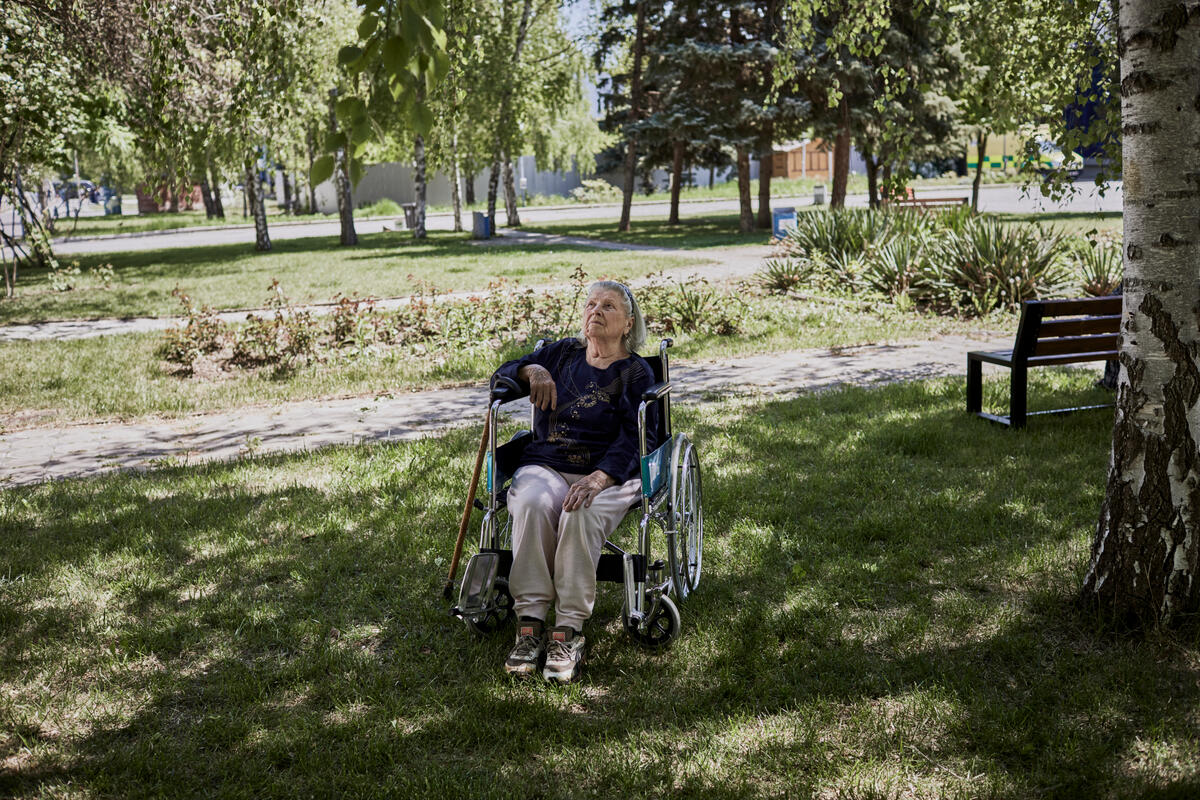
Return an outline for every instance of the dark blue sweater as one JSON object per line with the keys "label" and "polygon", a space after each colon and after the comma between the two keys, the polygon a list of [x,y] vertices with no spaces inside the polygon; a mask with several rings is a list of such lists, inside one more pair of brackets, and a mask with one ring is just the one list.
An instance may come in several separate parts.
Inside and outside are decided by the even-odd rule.
{"label": "dark blue sweater", "polygon": [[[529,384],[518,377],[519,369],[531,363],[548,369],[556,385],[557,405],[555,411],[535,409],[533,441],[525,448],[521,463],[545,465],[562,472],[587,474],[599,468],[620,484],[640,473],[637,413],[642,393],[654,383],[653,373],[646,361],[635,354],[600,370],[586,363],[586,347],[572,337],[549,344],[530,354],[502,365],[495,373],[516,380],[527,390]],[[647,452],[657,447],[658,407],[656,402],[647,409]]]}

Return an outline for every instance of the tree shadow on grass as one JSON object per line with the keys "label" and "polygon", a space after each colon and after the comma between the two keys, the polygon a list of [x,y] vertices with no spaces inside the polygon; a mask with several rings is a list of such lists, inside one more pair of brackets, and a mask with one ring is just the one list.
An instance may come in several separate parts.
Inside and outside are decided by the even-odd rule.
{"label": "tree shadow on grass", "polygon": [[[867,390],[848,389],[784,402],[731,403],[701,413],[680,407],[675,425],[701,443],[708,543],[701,590],[683,606],[684,634],[666,654],[645,654],[621,633],[619,591],[605,586],[589,634],[591,663],[584,683],[566,688],[508,681],[499,671],[509,635],[476,640],[446,615],[440,592],[473,447],[472,432],[453,432],[439,440],[331,451],[17,491],[6,512],[16,527],[27,518],[32,539],[17,550],[7,522],[2,548],[29,578],[22,592],[8,585],[0,664],[9,690],[43,691],[28,676],[56,670],[78,698],[49,699],[47,723],[11,710],[39,758],[0,780],[10,794],[49,793],[70,782],[97,794],[451,796],[800,796],[824,791],[851,797],[899,796],[909,781],[927,796],[1180,796],[1195,784],[1185,748],[1197,740],[1195,646],[1176,640],[1129,641],[1105,635],[1070,605],[1103,481],[1108,421],[1080,414],[1020,434],[987,425],[963,413],[959,380]],[[110,597],[91,608],[43,588],[70,582],[81,564]],[[90,719],[77,735],[53,738],[54,716],[71,710]],[[90,713],[73,710],[86,695],[96,704]]]}

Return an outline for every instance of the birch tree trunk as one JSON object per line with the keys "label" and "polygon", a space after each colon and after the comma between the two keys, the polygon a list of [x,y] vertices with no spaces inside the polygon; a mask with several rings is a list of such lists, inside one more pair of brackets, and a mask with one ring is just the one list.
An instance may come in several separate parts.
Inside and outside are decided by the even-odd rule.
{"label": "birch tree trunk", "polygon": [[1120,26],[1125,268],[1120,370],[1108,481],[1081,597],[1116,624],[1149,627],[1174,624],[1200,607],[1197,576],[1200,559],[1200,355],[1200,234],[1198,204],[1200,197],[1200,10],[1169,0],[1120,0]]}
{"label": "birch tree trunk", "polygon": [[[349,176],[347,172],[347,158],[345,148],[339,147],[336,152],[333,174],[340,224],[340,245],[345,246],[354,246],[358,243],[353,217],[353,204]],[[336,109],[338,89],[334,88],[329,91],[329,123],[331,135],[336,135],[338,131]]]}
{"label": "birch tree trunk", "polygon": [[741,233],[748,233],[754,231],[754,218],[751,200],[750,158],[748,149],[743,145],[738,145],[736,149],[736,157],[738,174],[737,178],[739,199],[739,229]]}
{"label": "birch tree trunk", "polygon": [[451,158],[452,166],[451,173],[453,214],[454,222],[454,232],[463,232],[462,217],[462,203],[460,187],[461,181],[461,173],[458,155],[457,140],[458,142],[457,132],[452,133],[451,144]]}
{"label": "birch tree trunk", "polygon": [[[635,41],[632,70],[630,104],[630,122],[635,125],[640,119],[642,84],[641,70],[644,53],[645,29],[645,0],[639,0],[637,4]],[[623,167],[622,194],[622,207],[618,230],[622,232],[629,232],[631,225],[630,218],[637,160],[637,135],[633,130],[626,133],[627,147]]]}
{"label": "birch tree trunk", "polygon": [[413,239],[423,239],[427,237],[426,226],[427,170],[426,156],[423,136],[419,134],[415,137],[414,148],[416,207],[416,224],[413,231]]}
{"label": "birch tree trunk", "polygon": [[269,236],[265,208],[258,181],[257,172],[255,168],[255,159],[253,156],[246,162],[245,173],[246,196],[249,207],[249,212],[253,217],[254,221],[256,242],[255,249],[261,252],[271,251],[272,245]]}
{"label": "birch tree trunk", "polygon": [[972,190],[971,203],[972,213],[978,213],[979,209],[979,196],[982,179],[987,141],[988,141],[988,135],[986,131],[981,131],[978,136],[977,141],[977,166],[972,185]]}
{"label": "birch tree trunk", "polygon": [[221,177],[211,159],[209,159],[207,165],[207,170],[212,196],[214,218],[221,219],[225,219],[225,213],[223,205],[221,186]]}
{"label": "birch tree trunk", "polygon": [[202,175],[199,180],[202,198],[206,213],[206,219],[213,219],[215,216],[215,209],[211,189],[206,176]]}
{"label": "birch tree trunk", "polygon": [[504,170],[503,174],[504,184],[507,227],[520,227],[521,223],[517,203],[517,196],[514,182],[513,167],[510,154],[506,153],[504,157]]}

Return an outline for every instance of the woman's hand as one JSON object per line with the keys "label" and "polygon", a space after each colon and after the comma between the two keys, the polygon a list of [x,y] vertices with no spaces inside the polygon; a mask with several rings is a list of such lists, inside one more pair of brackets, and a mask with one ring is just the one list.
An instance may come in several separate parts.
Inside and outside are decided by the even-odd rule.
{"label": "woman's hand", "polygon": [[529,364],[522,367],[518,373],[518,377],[528,383],[530,387],[530,400],[535,406],[544,411],[556,409],[557,399],[557,392],[555,383],[549,371],[540,365]]}
{"label": "woman's hand", "polygon": [[590,507],[592,500],[603,490],[615,485],[615,481],[606,473],[601,470],[597,470],[571,485],[564,499],[562,507],[564,511],[573,511],[582,507]]}

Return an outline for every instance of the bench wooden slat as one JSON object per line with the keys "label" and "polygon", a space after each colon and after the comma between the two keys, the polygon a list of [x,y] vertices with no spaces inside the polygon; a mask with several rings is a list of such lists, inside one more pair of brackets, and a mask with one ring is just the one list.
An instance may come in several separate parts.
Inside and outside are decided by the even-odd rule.
{"label": "bench wooden slat", "polygon": [[1115,352],[1119,346],[1119,335],[1112,333],[1054,338],[1039,338],[1034,347],[1031,357],[1050,355],[1060,355],[1076,353],[1080,354],[1104,351]]}
{"label": "bench wooden slat", "polygon": [[1117,357],[1119,351],[1113,350],[1084,353],[1075,353],[1060,355],[1033,356],[1027,359],[1027,365],[1031,367],[1036,366],[1047,366],[1089,361],[1105,361]]}
{"label": "bench wooden slat", "polygon": [[1120,329],[1121,315],[1111,315],[1077,318],[1054,319],[1043,322],[1039,330],[1039,337],[1054,337],[1077,336],[1102,333],[1111,333]]}
{"label": "bench wooden slat", "polygon": [[1122,296],[1114,296],[1036,301],[1027,301],[1022,305],[1036,304],[1042,307],[1042,317],[1080,316],[1087,315],[1120,315],[1122,311]]}

